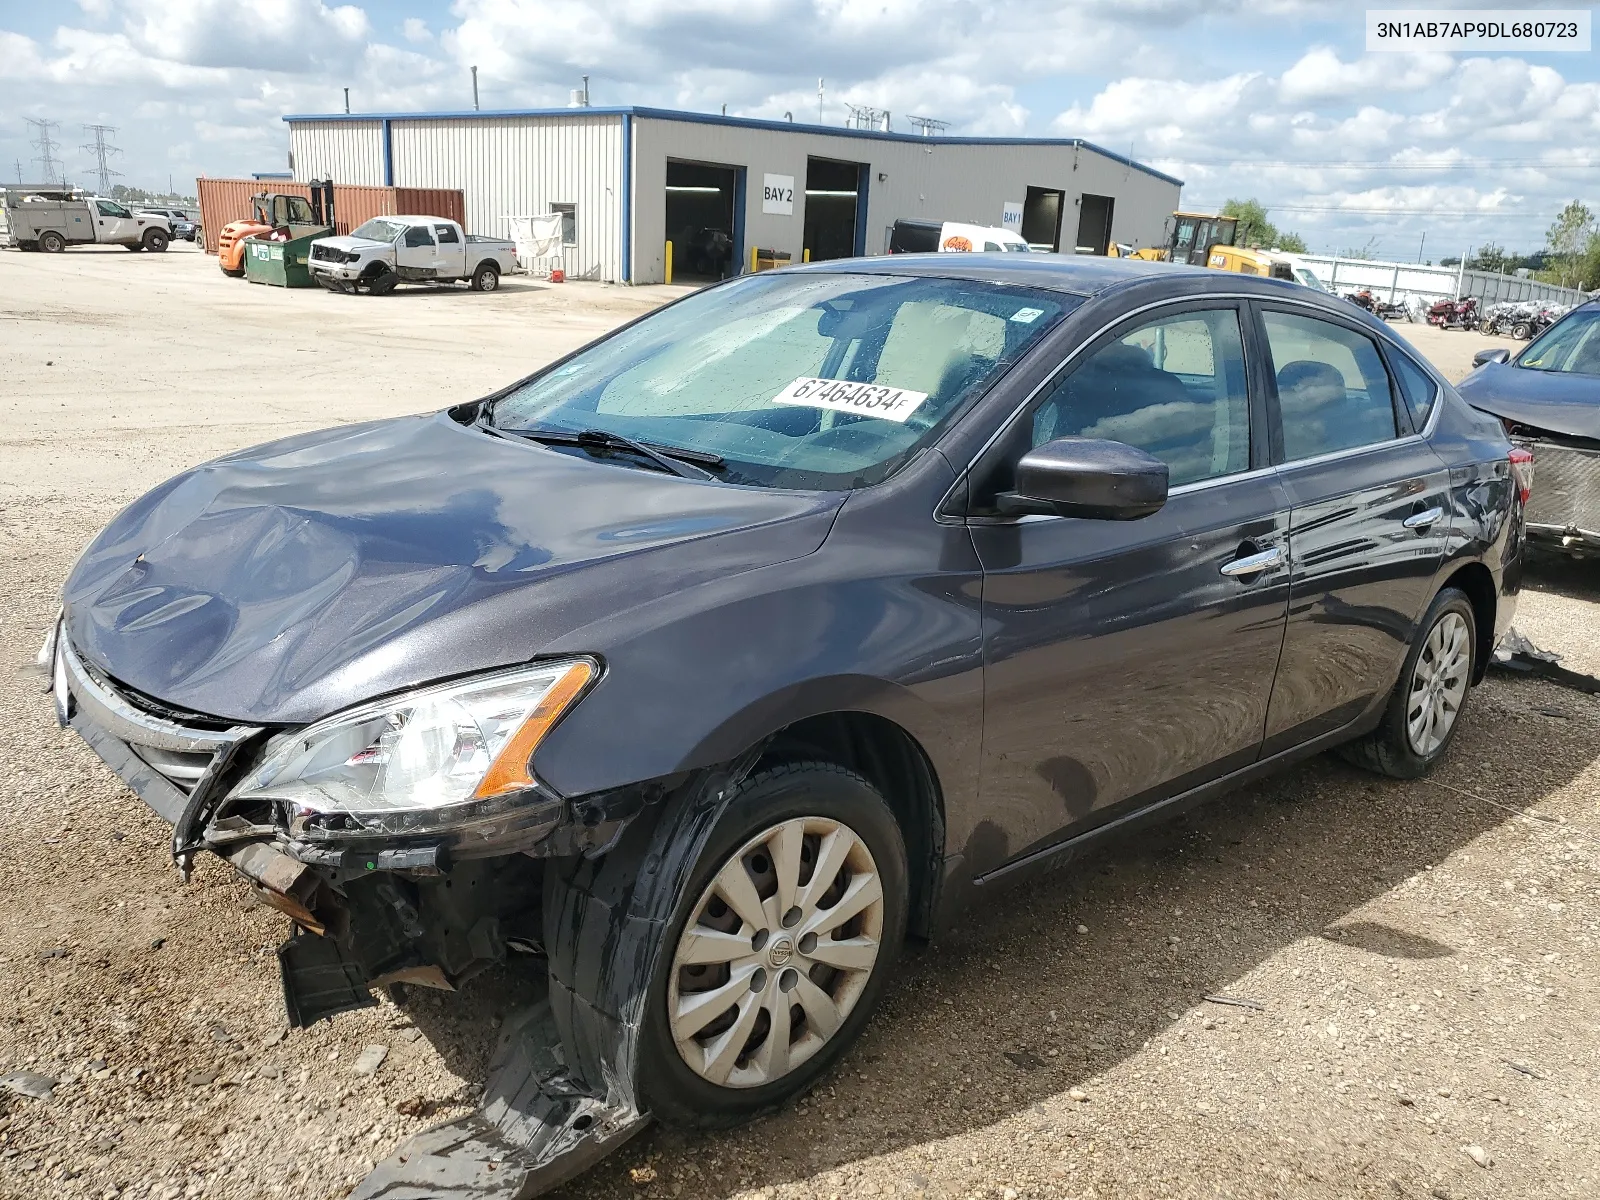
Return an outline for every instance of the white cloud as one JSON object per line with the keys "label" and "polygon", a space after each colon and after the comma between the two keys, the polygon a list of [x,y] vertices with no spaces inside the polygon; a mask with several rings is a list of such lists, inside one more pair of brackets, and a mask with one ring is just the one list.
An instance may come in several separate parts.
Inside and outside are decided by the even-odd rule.
{"label": "white cloud", "polygon": [[1454,56],[1441,53],[1402,55],[1391,53],[1368,54],[1349,63],[1341,60],[1331,47],[1314,47],[1283,73],[1279,81],[1281,99],[1290,104],[1327,101],[1347,101],[1381,97],[1390,93],[1420,91],[1440,83],[1454,72],[1457,62]]}
{"label": "white cloud", "polygon": [[433,36],[426,23],[418,18],[407,18],[403,23],[403,35],[407,41],[417,44],[424,44],[433,41]]}

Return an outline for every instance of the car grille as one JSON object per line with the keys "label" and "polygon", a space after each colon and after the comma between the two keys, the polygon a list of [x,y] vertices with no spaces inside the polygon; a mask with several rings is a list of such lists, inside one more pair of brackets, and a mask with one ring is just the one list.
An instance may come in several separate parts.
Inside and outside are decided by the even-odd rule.
{"label": "car grille", "polygon": [[1580,529],[1592,533],[1600,533],[1600,450],[1577,447],[1542,439],[1516,439],[1534,453],[1534,473],[1532,493],[1527,506],[1526,517],[1528,524]]}
{"label": "car grille", "polygon": [[63,636],[59,636],[55,687],[69,691],[80,715],[127,745],[137,757],[186,795],[192,793],[219,754],[256,730],[171,708],[131,692],[86,664]]}

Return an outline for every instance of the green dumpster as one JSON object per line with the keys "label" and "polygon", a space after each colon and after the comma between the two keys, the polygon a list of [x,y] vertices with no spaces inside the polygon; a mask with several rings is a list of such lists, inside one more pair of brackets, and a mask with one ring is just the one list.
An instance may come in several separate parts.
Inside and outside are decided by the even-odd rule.
{"label": "green dumpster", "polygon": [[309,287],[315,285],[308,270],[308,261],[312,240],[332,235],[332,229],[320,228],[313,233],[287,241],[276,241],[257,236],[245,238],[245,275],[248,281],[286,287]]}

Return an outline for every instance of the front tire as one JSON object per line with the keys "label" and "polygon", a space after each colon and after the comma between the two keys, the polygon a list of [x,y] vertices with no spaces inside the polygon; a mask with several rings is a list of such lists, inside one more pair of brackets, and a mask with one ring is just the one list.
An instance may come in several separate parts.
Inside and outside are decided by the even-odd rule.
{"label": "front tire", "polygon": [[1524,321],[1516,323],[1511,330],[1511,336],[1518,340],[1530,340],[1532,336],[1532,327],[1530,323]]}
{"label": "front tire", "polygon": [[480,292],[491,292],[497,289],[500,279],[500,271],[494,263],[484,262],[478,267],[471,278],[470,285],[471,289]]}
{"label": "front tire", "polygon": [[1469,598],[1452,586],[1441,591],[1418,626],[1419,634],[1410,650],[1379,726],[1370,734],[1342,748],[1346,758],[1357,765],[1395,778],[1412,779],[1426,775],[1445,755],[1456,734],[1475,672],[1477,651],[1476,618]]}
{"label": "front tire", "polygon": [[645,1108],[666,1123],[701,1128],[725,1127],[777,1106],[808,1088],[837,1061],[864,1029],[893,968],[906,929],[908,879],[904,841],[895,818],[877,790],[857,773],[823,762],[773,766],[742,783],[707,841],[664,940],[639,1036],[639,1084]]}
{"label": "front tire", "polygon": [[161,229],[148,229],[143,236],[142,243],[144,248],[153,253],[161,253],[167,249],[170,241],[169,235]]}

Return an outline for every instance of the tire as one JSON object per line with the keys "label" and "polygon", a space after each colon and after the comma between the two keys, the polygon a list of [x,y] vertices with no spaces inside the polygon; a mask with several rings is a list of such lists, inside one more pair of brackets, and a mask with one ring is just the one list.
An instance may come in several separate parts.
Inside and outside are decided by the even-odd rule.
{"label": "tire", "polygon": [[65,241],[61,234],[54,231],[45,231],[38,240],[38,246],[40,251],[48,253],[59,253],[65,249]]}
{"label": "tire", "polygon": [[[730,800],[691,873],[661,947],[639,1034],[638,1073],[641,1103],[660,1121],[682,1127],[721,1128],[773,1109],[807,1089],[836,1062],[862,1032],[880,998],[905,934],[908,899],[906,853],[899,825],[878,791],[860,775],[831,763],[803,762],[773,767],[748,777]],[[747,953],[741,936],[735,951],[707,950],[708,955],[737,952],[741,958],[695,967],[677,961],[687,946],[700,947],[711,923],[746,934],[750,924],[725,903],[716,882],[730,868],[759,891],[773,888],[760,920],[775,905],[777,857],[758,839],[779,829],[804,833],[792,860],[803,875],[826,845],[853,845],[837,880],[819,898],[825,902],[847,870],[855,880],[868,879],[865,863],[875,870],[882,897],[839,928],[850,931],[850,950],[834,954],[864,955],[876,928],[877,944],[869,966],[835,971],[809,955],[828,943],[784,934],[825,916],[849,890],[794,920],[754,934]],[[671,1001],[732,987],[736,970],[751,983],[730,993],[729,1006],[680,1050],[669,1014]],[[832,1020],[843,1009],[843,1018],[829,1036],[806,1014],[784,1044],[783,1063],[799,1053],[800,1061],[766,1077],[773,1013],[807,1013],[809,1004]],[[738,1031],[718,1029],[720,1021],[738,1025],[748,1009],[757,1009],[752,1030],[729,1065],[728,1083],[714,1082],[713,1049]],[[802,882],[790,911],[798,914],[808,892]],[[692,922],[701,935],[686,942],[685,930]]]}
{"label": "tire", "polygon": [[170,235],[162,230],[153,228],[145,231],[142,242],[144,248],[153,253],[161,253],[167,249],[170,241]]}
{"label": "tire", "polygon": [[[393,291],[400,281],[393,271],[386,269],[368,278],[365,282],[368,294],[374,296],[385,295]],[[359,284],[352,290],[359,291]]]}
{"label": "tire", "polygon": [[500,277],[500,270],[493,262],[483,262],[476,270],[470,279],[470,286],[472,290],[482,292],[492,292],[498,288]]}
{"label": "tire", "polygon": [[[1354,764],[1394,778],[1415,779],[1427,774],[1446,754],[1458,730],[1477,664],[1476,618],[1469,598],[1457,588],[1445,588],[1438,594],[1418,627],[1418,636],[1411,647],[1379,726],[1370,734],[1341,748],[1345,757]],[[1447,724],[1435,741],[1417,736],[1412,718],[1419,710],[1417,694],[1430,670],[1434,679],[1444,676],[1455,682],[1438,688],[1442,699],[1455,698]],[[1452,665],[1442,672],[1437,669],[1441,661]]]}
{"label": "tire", "polygon": [[1520,321],[1513,325],[1511,329],[1511,336],[1518,340],[1530,340],[1532,336],[1532,327],[1530,323],[1525,321]]}
{"label": "tire", "polygon": [[240,265],[236,268],[230,268],[224,265],[219,254],[219,267],[223,274],[231,278],[237,278],[245,276],[245,269],[243,265],[243,255],[241,252],[240,259]]}

